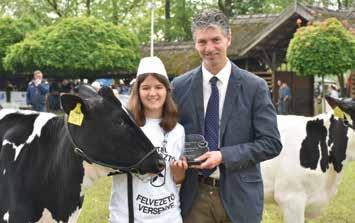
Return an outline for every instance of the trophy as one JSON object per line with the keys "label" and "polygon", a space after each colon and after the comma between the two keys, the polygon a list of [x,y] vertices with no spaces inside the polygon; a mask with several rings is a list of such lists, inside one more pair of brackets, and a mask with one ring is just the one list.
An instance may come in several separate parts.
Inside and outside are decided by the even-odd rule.
{"label": "trophy", "polygon": [[194,159],[209,151],[208,147],[208,143],[205,139],[204,136],[197,134],[191,134],[185,136],[185,142],[183,154],[182,154],[187,160],[188,165],[197,165],[201,164],[201,161],[197,161]]}

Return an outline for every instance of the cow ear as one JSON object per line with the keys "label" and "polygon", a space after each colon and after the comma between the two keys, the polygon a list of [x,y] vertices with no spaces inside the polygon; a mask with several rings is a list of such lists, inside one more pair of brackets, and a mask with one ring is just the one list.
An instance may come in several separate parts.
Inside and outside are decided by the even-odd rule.
{"label": "cow ear", "polygon": [[84,101],[83,99],[78,96],[70,94],[62,94],[60,97],[61,105],[64,112],[69,115],[70,111],[71,111],[76,108],[77,104],[80,104],[81,106],[81,111],[85,114],[89,113],[88,112],[88,107]]}
{"label": "cow ear", "polygon": [[78,85],[75,89],[77,95],[78,95],[82,98],[84,99],[96,97],[100,97],[99,96],[96,90],[90,85],[82,84],[83,85]]}
{"label": "cow ear", "polygon": [[114,95],[113,90],[109,87],[104,86],[104,87],[101,88],[98,93],[100,95],[105,99],[121,107],[121,104],[117,97]]}

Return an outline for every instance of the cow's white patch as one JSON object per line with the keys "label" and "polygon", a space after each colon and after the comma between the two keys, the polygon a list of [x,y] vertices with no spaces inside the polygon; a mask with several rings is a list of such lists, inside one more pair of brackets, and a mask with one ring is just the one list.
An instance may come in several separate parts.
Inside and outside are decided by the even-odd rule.
{"label": "cow's white patch", "polygon": [[34,126],[33,131],[26,141],[27,144],[30,144],[36,136],[40,137],[41,133],[41,131],[44,125],[51,119],[57,116],[53,115],[55,114],[49,113],[40,113],[40,114],[36,119],[34,123]]}
{"label": "cow's white patch", "polygon": [[9,222],[9,218],[10,218],[9,212],[6,212],[3,216],[3,220],[7,222]]}
{"label": "cow's white patch", "polygon": [[56,222],[53,218],[51,212],[47,209],[45,208],[42,213],[42,214],[41,218],[35,223],[45,223],[52,222]]}
{"label": "cow's white patch", "polygon": [[[336,194],[341,178],[342,172],[338,173],[334,170],[333,165],[329,165],[329,169],[325,173],[321,171],[319,164],[316,170],[304,169],[300,164],[299,156],[302,143],[306,136],[306,130],[307,122],[311,120],[320,119],[324,120],[324,125],[329,131],[331,112],[313,117],[294,116],[290,115],[286,116],[277,115],[278,127],[281,134],[281,139],[283,146],[281,154],[273,159],[262,162],[261,165],[262,176],[264,184],[264,191],[265,201],[275,202],[282,208],[284,215],[284,222],[291,223],[303,223],[305,216],[312,218],[319,216],[324,208]],[[353,129],[348,130],[349,143],[347,148],[347,152],[355,148],[355,144],[351,143],[355,139]]]}
{"label": "cow's white patch", "polygon": [[7,116],[9,114],[16,113],[16,110],[12,109],[2,109],[0,113],[0,120]]}
{"label": "cow's white patch", "polygon": [[[34,124],[33,130],[32,132],[26,140],[25,142],[19,145],[16,145],[16,144],[5,139],[2,144],[4,146],[8,144],[12,145],[12,146],[15,150],[15,155],[14,160],[15,162],[17,158],[23,147],[27,144],[29,144],[34,140],[35,136],[36,136],[40,137],[43,126],[51,119],[55,117],[56,117],[56,115],[51,113],[41,113],[30,111],[23,111],[19,112],[16,110],[12,110],[14,111],[23,114],[32,114],[36,113],[39,114],[37,118],[35,119]],[[11,113],[6,113],[9,114]],[[1,115],[0,118],[1,120]]]}
{"label": "cow's white patch", "polygon": [[7,174],[6,173],[6,169],[3,170],[3,175]]}
{"label": "cow's white patch", "polygon": [[352,130],[348,132],[349,143],[348,147],[346,151],[346,161],[355,161],[355,132]]}
{"label": "cow's white patch", "polygon": [[[51,213],[48,209],[45,208],[42,213],[42,214],[41,218],[35,223],[42,223],[57,222],[57,221],[53,219],[53,217]],[[81,210],[78,206],[69,218],[68,223],[76,223],[80,214]],[[63,221],[59,221],[58,223],[64,223]]]}
{"label": "cow's white patch", "polygon": [[2,109],[0,112],[0,120],[2,119],[6,116],[10,114],[16,113],[21,114],[27,115],[34,114],[39,114],[39,112],[28,110],[24,110],[8,109]]}
{"label": "cow's white patch", "polygon": [[80,195],[83,196],[84,194],[84,190],[87,188],[91,187],[95,181],[104,176],[106,176],[111,172],[115,172],[112,169],[95,164],[90,164],[85,161],[83,162],[84,172],[84,176],[83,181],[81,185],[81,190]]}
{"label": "cow's white patch", "polygon": [[68,223],[76,223],[79,217],[81,210],[81,208],[80,210],[78,206],[74,212],[73,212],[69,218],[69,219]]}
{"label": "cow's white patch", "polygon": [[9,141],[5,139],[4,141],[3,139],[2,146],[4,146],[8,144],[12,146],[15,151],[15,154],[14,161],[16,161],[17,157],[25,144],[21,144],[18,146],[16,146],[16,144]]}

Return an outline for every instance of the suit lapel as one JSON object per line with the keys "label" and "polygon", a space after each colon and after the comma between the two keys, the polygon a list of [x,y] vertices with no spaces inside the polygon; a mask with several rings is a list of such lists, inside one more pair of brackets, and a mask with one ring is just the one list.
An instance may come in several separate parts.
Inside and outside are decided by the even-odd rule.
{"label": "suit lapel", "polygon": [[201,65],[193,75],[192,84],[192,96],[194,100],[192,100],[196,103],[194,104],[197,117],[200,125],[201,133],[204,134],[204,111],[203,98],[202,79],[202,72]]}
{"label": "suit lapel", "polygon": [[241,77],[237,72],[237,67],[232,63],[231,75],[230,76],[227,88],[223,109],[221,121],[220,132],[220,140],[224,138],[223,137],[227,123],[229,119],[229,117],[232,113],[236,105],[237,96],[240,94],[241,84]]}

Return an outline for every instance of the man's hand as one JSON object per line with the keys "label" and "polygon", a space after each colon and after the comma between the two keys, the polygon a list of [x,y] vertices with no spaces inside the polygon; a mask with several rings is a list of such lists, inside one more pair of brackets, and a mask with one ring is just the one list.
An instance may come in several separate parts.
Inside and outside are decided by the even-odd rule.
{"label": "man's hand", "polygon": [[200,161],[203,162],[199,165],[194,165],[190,166],[191,168],[204,169],[212,169],[222,163],[223,159],[222,157],[222,153],[219,151],[210,151],[208,152],[207,152],[195,159],[196,161]]}
{"label": "man's hand", "polygon": [[40,82],[43,80],[39,79],[35,79],[34,82],[35,86],[37,86],[42,83]]}

